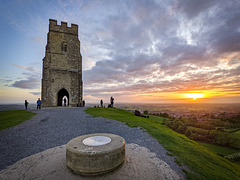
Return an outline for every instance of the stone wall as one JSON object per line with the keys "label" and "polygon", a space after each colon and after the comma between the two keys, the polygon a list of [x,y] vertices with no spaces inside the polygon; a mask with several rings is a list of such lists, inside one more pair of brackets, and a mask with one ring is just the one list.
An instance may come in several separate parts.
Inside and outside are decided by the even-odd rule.
{"label": "stone wall", "polygon": [[69,106],[82,106],[82,57],[80,51],[80,42],[78,38],[78,26],[74,24],[71,24],[71,27],[67,27],[67,22],[61,22],[61,25],[57,25],[57,21],[50,19],[49,22],[49,29],[45,54],[43,61],[42,88],[42,105],[46,107],[58,105],[58,93],[61,89],[65,89],[69,95]]}

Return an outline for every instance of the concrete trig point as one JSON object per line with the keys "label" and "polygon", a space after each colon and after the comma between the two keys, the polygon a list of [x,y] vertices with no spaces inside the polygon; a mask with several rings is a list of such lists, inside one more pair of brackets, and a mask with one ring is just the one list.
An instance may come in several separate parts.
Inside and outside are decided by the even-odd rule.
{"label": "concrete trig point", "polygon": [[71,24],[71,27],[67,27],[67,22],[61,22],[61,25],[57,25],[57,21],[50,19],[49,22],[49,31],[47,37],[47,43],[46,47],[45,56],[43,60],[42,81],[42,107],[62,106],[63,97],[67,97],[68,101],[67,105],[74,107],[78,106],[82,106],[82,91],[83,87],[82,82],[82,57],[80,51],[80,42],[78,38],[78,25],[74,24]]}
{"label": "concrete trig point", "polygon": [[95,134],[90,134],[82,136],[75,138],[68,142],[66,149],[66,163],[69,168],[75,172],[84,175],[96,175],[105,173],[110,171],[114,169],[123,163],[125,159],[125,140],[121,137],[117,135],[104,133],[99,133]]}

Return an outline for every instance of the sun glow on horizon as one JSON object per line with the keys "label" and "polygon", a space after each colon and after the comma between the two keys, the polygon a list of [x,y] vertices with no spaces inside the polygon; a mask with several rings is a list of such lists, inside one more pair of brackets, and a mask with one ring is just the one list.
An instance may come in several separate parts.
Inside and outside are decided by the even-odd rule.
{"label": "sun glow on horizon", "polygon": [[203,98],[204,96],[204,94],[202,93],[189,93],[185,95],[187,98],[190,98],[195,100],[199,98]]}

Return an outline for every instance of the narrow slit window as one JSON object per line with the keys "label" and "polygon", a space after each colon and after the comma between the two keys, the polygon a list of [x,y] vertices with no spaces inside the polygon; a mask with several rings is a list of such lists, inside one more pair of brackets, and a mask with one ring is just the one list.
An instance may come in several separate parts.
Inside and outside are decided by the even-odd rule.
{"label": "narrow slit window", "polygon": [[61,48],[62,53],[63,52],[67,52],[67,44],[64,42],[63,41]]}
{"label": "narrow slit window", "polygon": [[67,52],[67,44],[65,44],[64,47],[64,51]]}

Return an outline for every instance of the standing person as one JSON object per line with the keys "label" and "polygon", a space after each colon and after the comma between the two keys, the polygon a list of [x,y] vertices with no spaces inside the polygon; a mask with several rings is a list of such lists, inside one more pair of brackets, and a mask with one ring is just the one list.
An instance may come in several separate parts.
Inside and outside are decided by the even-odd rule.
{"label": "standing person", "polygon": [[66,98],[64,98],[64,106],[66,106]]}
{"label": "standing person", "polygon": [[82,101],[82,106],[85,107],[85,100]]}
{"label": "standing person", "polygon": [[41,109],[41,102],[40,98],[38,98],[37,105],[37,109]]}
{"label": "standing person", "polygon": [[27,100],[25,100],[25,109],[27,109],[28,105],[29,104]]}
{"label": "standing person", "polygon": [[102,108],[103,106],[103,100],[101,98],[100,104]]}
{"label": "standing person", "polygon": [[113,108],[114,100],[114,98],[112,97],[110,98],[111,108]]}

